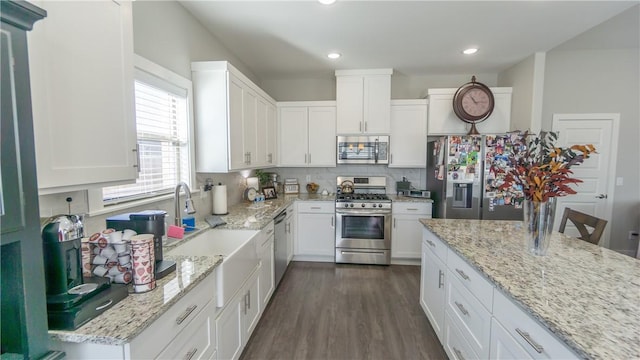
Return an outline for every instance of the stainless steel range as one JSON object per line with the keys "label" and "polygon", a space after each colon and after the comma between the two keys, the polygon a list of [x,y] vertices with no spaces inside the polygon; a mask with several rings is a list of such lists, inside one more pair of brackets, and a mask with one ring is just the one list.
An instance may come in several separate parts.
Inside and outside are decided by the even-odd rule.
{"label": "stainless steel range", "polygon": [[391,222],[392,204],[386,193],[386,177],[337,177],[336,218],[336,250],[335,263],[373,264],[389,265],[390,261],[391,237]]}

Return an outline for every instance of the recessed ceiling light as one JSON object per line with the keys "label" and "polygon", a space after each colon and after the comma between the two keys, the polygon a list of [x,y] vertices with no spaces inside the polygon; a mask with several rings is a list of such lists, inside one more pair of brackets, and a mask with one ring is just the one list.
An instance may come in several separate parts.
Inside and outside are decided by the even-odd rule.
{"label": "recessed ceiling light", "polygon": [[317,1],[324,5],[330,5],[336,2],[336,0],[319,0]]}
{"label": "recessed ceiling light", "polygon": [[332,52],[327,55],[328,58],[333,59],[337,59],[341,57],[341,54],[336,52]]}
{"label": "recessed ceiling light", "polygon": [[474,54],[478,51],[478,48],[469,48],[464,50],[463,49],[463,54],[469,55]]}

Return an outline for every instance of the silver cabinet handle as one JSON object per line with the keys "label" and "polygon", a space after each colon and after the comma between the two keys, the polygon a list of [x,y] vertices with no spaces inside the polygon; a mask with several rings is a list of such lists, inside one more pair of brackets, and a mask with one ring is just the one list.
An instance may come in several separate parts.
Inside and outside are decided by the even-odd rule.
{"label": "silver cabinet handle", "polygon": [[179,325],[197,308],[197,305],[191,305],[193,306],[189,306],[181,315],[176,318],[176,324]]}
{"label": "silver cabinet handle", "polygon": [[305,161],[304,161],[306,165],[307,163],[307,153],[305,153]]}
{"label": "silver cabinet handle", "polygon": [[273,163],[273,157],[272,153],[269,153],[268,156],[268,163]]}
{"label": "silver cabinet handle", "polygon": [[136,148],[131,150],[136,153],[136,164],[133,165],[133,167],[136,167],[138,173],[141,172],[140,156],[139,145],[140,144],[136,143]]}
{"label": "silver cabinet handle", "polygon": [[439,277],[438,288],[442,288],[444,285],[444,272],[441,270],[439,270]]}
{"label": "silver cabinet handle", "polygon": [[317,206],[313,206],[309,208],[315,210],[319,210],[322,208]]}
{"label": "silver cabinet handle", "polygon": [[359,131],[362,132],[362,122],[363,124],[362,120],[359,124]]}
{"label": "silver cabinet handle", "polygon": [[333,229],[334,225],[334,218],[332,215],[331,220],[331,226]]}
{"label": "silver cabinet handle", "polygon": [[309,160],[309,164],[311,164],[312,160],[311,162],[311,156],[310,152],[308,156]]}
{"label": "silver cabinet handle", "polygon": [[246,316],[247,312],[247,308],[248,302],[247,297],[248,293],[249,292],[245,293],[244,298],[244,313]]}
{"label": "silver cabinet handle", "polygon": [[367,132],[367,123],[365,120],[364,125],[364,131]]}
{"label": "silver cabinet handle", "polygon": [[608,195],[606,194],[602,194],[595,196],[595,198],[602,199],[607,199],[608,197]]}
{"label": "silver cabinet handle", "polygon": [[521,330],[517,327],[515,330],[536,352],[541,353],[543,352],[544,348],[532,339],[529,333]]}
{"label": "silver cabinet handle", "polygon": [[269,229],[267,232],[268,235],[272,234],[274,231],[274,229]]}
{"label": "silver cabinet handle", "polygon": [[415,208],[408,208],[405,210],[410,211],[416,211],[420,209]]}
{"label": "silver cabinet handle", "polygon": [[469,314],[469,313],[462,304],[461,304],[456,301],[454,301],[454,302],[459,309],[462,313],[463,315],[468,316]]}
{"label": "silver cabinet handle", "polygon": [[465,359],[461,351],[454,347],[453,348],[454,352],[457,357],[461,360],[465,360]]}
{"label": "silver cabinet handle", "polygon": [[389,154],[389,160],[390,164],[393,164],[393,154]]}
{"label": "silver cabinet handle", "polygon": [[251,296],[250,291],[249,289],[247,293],[248,305],[248,309],[251,309]]}
{"label": "silver cabinet handle", "polygon": [[198,349],[196,348],[194,348],[188,352],[187,353],[183,359],[185,360],[189,360],[192,359],[195,354],[196,354]]}
{"label": "silver cabinet handle", "polygon": [[396,228],[397,220],[398,219],[394,218],[393,227],[394,228]]}
{"label": "silver cabinet handle", "polygon": [[465,272],[461,270],[456,268],[456,271],[463,279],[468,280],[470,279],[469,276],[464,273]]}
{"label": "silver cabinet handle", "polygon": [[434,247],[436,246],[435,243],[434,244],[431,240],[427,239],[426,238],[426,242],[431,246]]}

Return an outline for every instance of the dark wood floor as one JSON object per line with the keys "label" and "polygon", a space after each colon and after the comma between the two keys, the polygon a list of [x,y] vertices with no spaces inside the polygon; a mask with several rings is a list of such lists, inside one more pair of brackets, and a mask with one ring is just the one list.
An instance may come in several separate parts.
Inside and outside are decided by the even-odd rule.
{"label": "dark wood floor", "polygon": [[445,353],[419,304],[419,292],[420,270],[419,266],[396,266],[337,265],[330,263],[292,262],[288,269],[242,355],[241,360],[264,359],[430,359],[447,359]]}

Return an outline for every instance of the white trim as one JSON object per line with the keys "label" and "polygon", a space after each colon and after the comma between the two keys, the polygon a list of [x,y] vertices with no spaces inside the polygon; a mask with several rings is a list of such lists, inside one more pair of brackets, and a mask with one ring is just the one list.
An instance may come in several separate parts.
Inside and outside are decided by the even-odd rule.
{"label": "white trim", "polygon": [[609,171],[612,177],[608,182],[607,193],[608,199],[611,199],[607,203],[605,210],[606,218],[609,219],[609,226],[605,227],[604,236],[604,240],[600,246],[610,248],[611,229],[613,224],[613,205],[615,198],[615,178],[617,166],[619,134],[620,113],[592,113],[578,114],[574,113],[572,114],[553,114],[553,118],[552,129],[557,128],[557,122],[564,120],[579,120],[583,121],[596,120],[610,120],[612,124],[611,143],[609,151]]}
{"label": "white trim", "polygon": [[[155,76],[186,90],[188,106],[188,126],[190,166],[189,185],[190,189],[196,189],[195,185],[196,181],[195,162],[195,129],[193,103],[193,90],[192,81],[157,64],[139,55],[134,54],[133,64],[135,69]],[[111,205],[105,207],[102,197],[102,187],[87,190],[87,204],[89,215],[98,215],[148,204],[172,198],[174,194],[165,194],[158,196]]]}
{"label": "white trim", "polygon": [[532,94],[532,100],[530,130],[534,133],[539,133],[542,128],[543,96],[544,90],[545,63],[546,59],[546,52],[536,52],[534,55]]}

